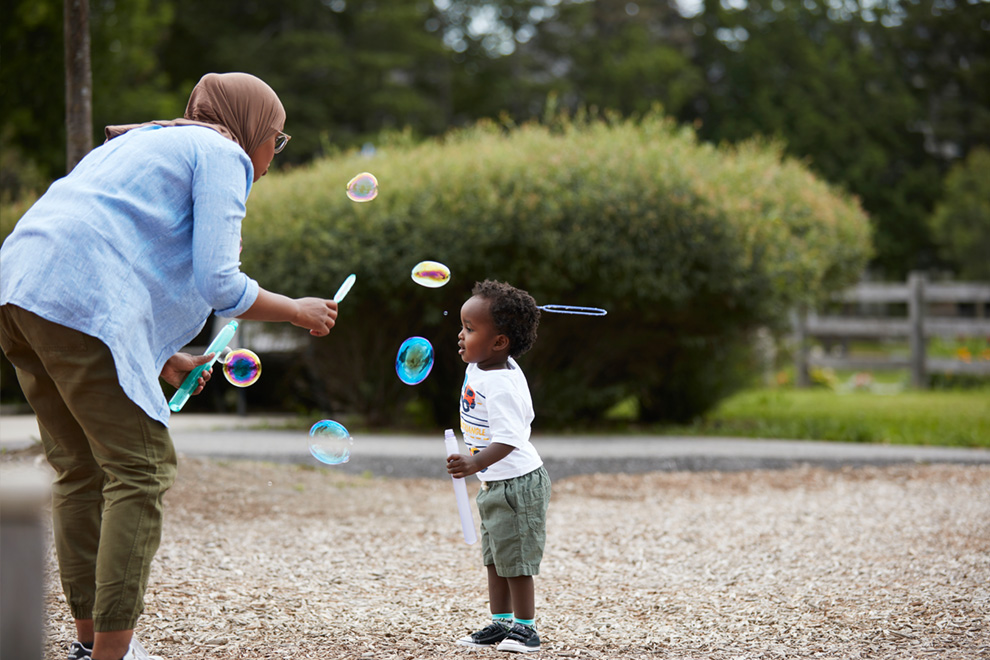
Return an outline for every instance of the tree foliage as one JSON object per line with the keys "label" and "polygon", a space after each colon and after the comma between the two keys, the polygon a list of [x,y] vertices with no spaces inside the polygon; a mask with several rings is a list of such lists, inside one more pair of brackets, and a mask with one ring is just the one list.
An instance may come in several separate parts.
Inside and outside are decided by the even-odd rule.
{"label": "tree foliage", "polygon": [[[63,2],[59,0],[3,0],[2,57],[0,61],[0,143],[4,151],[4,169],[0,191],[8,195],[37,187],[39,177],[29,175],[34,169],[40,172],[41,182],[45,183],[64,174],[66,162],[65,95],[63,21]],[[171,4],[152,0],[90,0],[91,53],[93,80],[92,106],[95,145],[103,142],[103,126],[112,123],[130,123],[149,119],[181,116],[189,92],[170,89],[168,73],[159,62],[156,46],[173,17]]]}
{"label": "tree foliage", "polygon": [[[0,60],[0,114],[0,146],[3,150],[2,192],[7,196],[25,186],[32,187],[49,181],[65,172],[65,94],[62,22],[62,3],[54,0],[40,0],[36,2],[3,0],[2,7],[3,22],[0,26],[2,56]],[[22,170],[34,170],[38,175],[24,177]]]}
{"label": "tree foliage", "polygon": [[[178,116],[193,84],[207,71],[246,70],[268,80],[286,103],[293,143],[278,161],[295,164],[377,139],[380,132],[409,128],[414,136],[432,136],[486,117],[518,123],[544,115],[550,97],[557,107],[598,109],[634,118],[658,105],[713,143],[736,143],[760,136],[778,141],[788,155],[805,160],[812,170],[859,197],[871,217],[877,252],[872,266],[894,278],[913,268],[943,265],[927,218],[944,195],[945,174],[976,147],[990,144],[990,2],[980,0],[706,0],[692,16],[669,4],[623,0],[304,0],[225,2],[218,0],[91,0],[94,83],[94,133],[100,142],[102,125]],[[64,172],[61,4],[58,0],[3,0],[0,119],[3,173],[0,186],[7,196]]]}
{"label": "tree foliage", "polygon": [[956,157],[974,145],[990,141],[990,127],[985,121],[987,85],[975,82],[967,69],[983,71],[987,80],[990,3],[916,1],[900,3],[840,4],[816,0],[762,0],[737,7],[709,2],[697,22],[702,45],[697,54],[710,84],[698,99],[698,111],[703,121],[702,135],[711,140],[742,140],[754,134],[778,136],[787,146],[788,153],[806,159],[814,170],[859,196],[872,217],[876,231],[877,265],[891,275],[901,275],[907,269],[934,265],[934,255],[925,220],[941,193],[941,177]]}
{"label": "tree foliage", "polygon": [[947,262],[953,264],[961,277],[985,281],[990,280],[990,148],[978,147],[972,151],[967,159],[953,167],[946,180],[946,193],[931,219],[932,231]]}
{"label": "tree foliage", "polygon": [[189,90],[205,71],[248,71],[268,81],[280,96],[288,114],[287,132],[293,135],[292,149],[285,154],[288,159],[306,159],[327,151],[331,144],[346,145],[369,138],[382,129],[410,126],[421,132],[438,133],[445,129],[449,114],[444,77],[448,56],[439,37],[428,32],[423,25],[436,12],[429,3],[400,0],[378,0],[374,3],[292,0],[276,3],[261,1],[234,4],[223,0],[172,0],[177,12],[170,35],[163,47],[164,58],[183,87]]}

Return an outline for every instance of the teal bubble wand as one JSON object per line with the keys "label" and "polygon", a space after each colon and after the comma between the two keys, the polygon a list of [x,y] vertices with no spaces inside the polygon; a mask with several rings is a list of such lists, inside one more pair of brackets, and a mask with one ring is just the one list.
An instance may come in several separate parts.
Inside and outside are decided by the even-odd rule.
{"label": "teal bubble wand", "polygon": [[213,340],[203,355],[213,353],[214,357],[208,362],[193,369],[184,380],[169,402],[169,407],[172,412],[179,412],[188,400],[197,386],[199,378],[203,372],[212,367],[233,337],[238,327],[238,320],[232,320],[223,328]]}

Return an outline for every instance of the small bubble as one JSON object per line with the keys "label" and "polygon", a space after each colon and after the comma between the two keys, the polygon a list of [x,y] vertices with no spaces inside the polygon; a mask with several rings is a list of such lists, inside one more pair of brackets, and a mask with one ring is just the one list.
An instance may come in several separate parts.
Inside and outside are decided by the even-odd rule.
{"label": "small bubble", "polygon": [[351,448],[353,444],[353,440],[346,428],[333,420],[321,420],[312,426],[309,432],[309,451],[315,458],[323,463],[331,465],[338,465],[349,461]]}
{"label": "small bubble", "polygon": [[368,172],[364,172],[357,175],[350,180],[346,187],[346,193],[349,199],[356,202],[367,202],[376,198],[379,191],[378,182],[375,176]]}
{"label": "small bubble", "polygon": [[230,383],[238,387],[247,387],[257,382],[261,374],[261,365],[260,358],[253,352],[247,349],[237,349],[229,352],[223,363],[223,371],[225,376]]}
{"label": "small bubble", "polygon": [[397,355],[395,364],[396,372],[400,380],[407,385],[415,385],[424,381],[429,374],[434,364],[434,350],[431,343],[423,337],[411,337],[404,341],[400,347]]}
{"label": "small bubble", "polygon": [[444,264],[434,261],[423,261],[415,265],[411,272],[411,276],[413,281],[425,287],[432,288],[438,288],[443,286],[450,280],[451,274],[449,268]]}

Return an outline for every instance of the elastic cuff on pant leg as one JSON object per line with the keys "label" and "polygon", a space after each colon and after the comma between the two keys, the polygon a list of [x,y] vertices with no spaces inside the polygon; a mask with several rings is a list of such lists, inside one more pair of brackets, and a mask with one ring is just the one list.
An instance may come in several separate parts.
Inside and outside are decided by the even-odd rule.
{"label": "elastic cuff on pant leg", "polygon": [[94,603],[90,602],[81,604],[69,603],[69,609],[74,619],[79,620],[86,620],[93,619]]}
{"label": "elastic cuff on pant leg", "polygon": [[99,633],[112,632],[127,630],[132,630],[136,627],[137,619],[109,618],[94,618],[94,631]]}

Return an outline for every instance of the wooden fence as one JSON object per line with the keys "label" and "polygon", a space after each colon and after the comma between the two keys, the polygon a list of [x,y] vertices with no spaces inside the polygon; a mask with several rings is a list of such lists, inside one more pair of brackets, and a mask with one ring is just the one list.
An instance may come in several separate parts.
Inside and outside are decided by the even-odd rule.
{"label": "wooden fence", "polygon": [[[929,373],[945,373],[990,375],[990,360],[975,355],[969,360],[927,357],[927,340],[933,337],[956,338],[990,337],[990,283],[929,282],[923,273],[911,273],[906,283],[861,283],[838,294],[832,300],[842,306],[843,314],[794,313],[793,322],[798,386],[805,387],[810,384],[810,367],[865,370],[910,369],[912,387],[926,388]],[[858,357],[848,354],[848,341],[854,339],[899,339],[908,338],[909,354],[902,357]],[[840,348],[825,355],[812,356],[809,345],[811,337]],[[893,304],[907,304],[906,316],[890,316],[886,309]]]}

